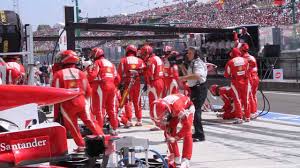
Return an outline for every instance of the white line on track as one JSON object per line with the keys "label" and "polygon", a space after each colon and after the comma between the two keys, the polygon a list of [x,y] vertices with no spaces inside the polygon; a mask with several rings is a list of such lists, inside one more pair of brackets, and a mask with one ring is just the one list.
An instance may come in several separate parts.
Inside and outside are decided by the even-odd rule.
{"label": "white line on track", "polygon": [[299,94],[290,92],[284,92],[270,91],[263,91],[263,93],[270,94],[274,94],[285,95],[296,96],[300,96],[300,92]]}

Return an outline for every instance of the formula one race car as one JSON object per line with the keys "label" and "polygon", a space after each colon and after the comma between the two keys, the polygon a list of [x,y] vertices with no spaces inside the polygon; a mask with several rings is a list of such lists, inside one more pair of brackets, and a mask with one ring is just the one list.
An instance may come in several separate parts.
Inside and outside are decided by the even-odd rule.
{"label": "formula one race car", "polygon": [[40,124],[39,118],[37,110],[38,105],[46,105],[65,101],[74,98],[79,94],[75,92],[63,89],[29,86],[24,86],[20,85],[16,86],[12,85],[0,85],[0,92],[1,97],[0,104],[0,129],[2,133],[0,133],[0,167],[11,167],[44,162],[59,159],[64,159],[68,151],[66,133],[65,128],[56,123],[46,123]]}
{"label": "formula one race car", "polygon": [[[142,139],[131,137],[117,137],[106,135],[104,137],[90,136],[86,136],[86,149],[84,153],[78,153],[68,154],[68,148],[66,132],[64,127],[57,123],[41,122],[38,113],[37,106],[53,104],[65,101],[73,98],[79,95],[79,92],[49,87],[27,86],[0,85],[0,93],[1,97],[0,102],[0,127],[0,168],[10,167],[29,168],[68,168],[72,167],[76,168],[91,167],[89,168],[100,167],[167,167],[167,161],[158,153],[149,149],[149,141],[146,139]],[[155,153],[156,158],[152,159],[148,158],[148,151]],[[144,153],[146,157],[138,159],[134,156],[139,153]],[[138,146],[141,148],[136,148]]]}

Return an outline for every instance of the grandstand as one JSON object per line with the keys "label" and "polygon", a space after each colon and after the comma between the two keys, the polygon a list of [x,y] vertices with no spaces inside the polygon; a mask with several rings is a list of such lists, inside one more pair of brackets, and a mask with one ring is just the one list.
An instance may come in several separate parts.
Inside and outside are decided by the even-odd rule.
{"label": "grandstand", "polygon": [[[292,23],[291,10],[278,7],[272,5],[273,1],[271,0],[226,0],[222,9],[216,8],[214,0],[208,3],[203,3],[195,1],[181,2],[176,4],[165,6],[143,11],[128,15],[120,15],[109,17],[107,17],[107,23],[116,24],[159,24],[174,25],[180,27],[196,27],[219,28],[250,24],[257,24],[263,27],[268,26],[291,25]],[[52,28],[49,26],[41,25],[34,34],[36,36],[47,36],[58,35],[59,28],[57,26]],[[83,48],[97,46],[97,45],[116,46],[114,41],[106,43],[107,42],[91,41],[86,41],[84,42],[79,42],[76,44]],[[54,49],[54,42],[35,42],[35,51],[48,51]],[[115,34],[112,32],[82,32],[82,35],[91,36],[102,36]],[[296,14],[296,20],[300,20],[300,15]],[[129,35],[128,32],[123,32],[122,35]],[[139,34],[145,34],[145,32],[139,32]],[[299,2],[297,5],[297,9],[299,9]]]}

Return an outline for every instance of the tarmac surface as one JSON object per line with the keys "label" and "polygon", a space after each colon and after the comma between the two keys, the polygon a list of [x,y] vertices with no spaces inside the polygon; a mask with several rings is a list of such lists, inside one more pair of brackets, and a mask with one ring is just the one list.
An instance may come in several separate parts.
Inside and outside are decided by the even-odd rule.
{"label": "tarmac surface", "polygon": [[[193,145],[193,155],[191,161],[191,168],[300,168],[300,108],[299,93],[277,92],[264,92],[271,104],[271,112],[250,122],[237,125],[227,121],[217,118],[214,112],[203,112],[203,119],[204,129],[206,137],[206,141],[202,142],[195,142]],[[149,131],[153,126],[149,116],[149,110],[143,110],[143,127],[132,127],[129,129],[119,128],[119,136],[131,136],[148,139],[150,143],[150,149],[153,149],[163,154],[167,154],[167,148],[162,131]],[[70,152],[76,147],[73,140],[68,140]],[[216,104],[221,104],[220,99],[211,101]],[[182,149],[182,141],[179,142],[180,152]],[[261,95],[258,95],[259,100],[261,99]],[[260,110],[262,103],[260,101]]]}
{"label": "tarmac surface", "polygon": [[[265,96],[269,99],[271,107],[270,111],[275,112],[283,113],[286,114],[291,114],[300,115],[300,93],[290,92],[280,92],[268,91],[264,91]],[[261,107],[262,105],[261,99],[260,98],[259,100]],[[261,98],[260,94],[257,95]]]}
{"label": "tarmac surface", "polygon": [[[264,95],[266,96],[270,103],[270,111],[279,113],[288,114],[300,115],[300,93],[298,92],[291,92],[271,91],[263,91]],[[263,105],[262,94],[259,92],[257,93],[259,109],[261,110],[263,109]],[[222,105],[222,101],[220,99],[216,99],[216,100],[208,94],[208,98],[209,98],[212,104]]]}
{"label": "tarmac surface", "polygon": [[[206,141],[202,142],[195,142],[193,148],[193,155],[191,161],[191,167],[196,168],[300,168],[300,123],[294,123],[287,121],[283,121],[275,119],[259,118],[248,123],[238,124],[240,125],[233,124],[229,121],[225,121],[217,118],[214,112],[203,112],[204,123],[204,128],[206,137]],[[153,127],[152,123],[148,117],[144,118],[142,127],[132,127],[128,129],[123,128],[119,129],[120,136],[131,136],[149,139],[150,145],[150,149],[153,149],[163,154],[167,154],[167,148],[162,131],[149,131],[149,129]],[[75,149],[74,142],[69,141],[70,150]],[[182,141],[179,141],[180,152],[182,148]],[[144,111],[144,115],[148,116],[148,111]]]}

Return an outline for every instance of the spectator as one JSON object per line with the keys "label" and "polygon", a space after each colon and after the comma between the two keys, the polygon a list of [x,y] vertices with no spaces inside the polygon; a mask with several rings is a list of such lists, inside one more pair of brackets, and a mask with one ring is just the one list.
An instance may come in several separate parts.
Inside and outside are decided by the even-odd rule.
{"label": "spectator", "polygon": [[[181,2],[179,3],[143,11],[128,15],[118,15],[110,17],[107,17],[109,24],[122,24],[126,25],[131,24],[135,24],[160,23],[168,23],[189,22],[184,24],[178,24],[175,26],[186,27],[196,27],[219,28],[229,27],[250,24],[257,24],[261,26],[289,25],[293,23],[289,13],[291,13],[291,9],[283,9],[278,7],[274,7],[272,2],[268,0],[226,0],[223,9],[218,11],[215,7],[214,2],[206,3],[202,3],[194,1],[185,3]],[[34,36],[49,36],[58,35],[60,28],[57,26],[51,27],[47,25],[41,25],[34,34]],[[53,49],[56,43],[52,41],[42,42],[34,41],[35,51],[49,51]],[[120,33],[104,32],[81,32],[81,36],[101,36],[120,35]],[[81,41],[76,44],[83,48],[88,47],[93,47],[99,45],[100,41]],[[154,34],[148,32],[123,32],[122,35],[141,35]],[[109,47],[119,45],[120,43],[116,41],[105,42],[104,40],[103,44]],[[296,20],[300,20],[300,14],[296,15]],[[295,6],[299,11],[299,4]],[[256,4],[258,4],[262,8],[258,8]]]}
{"label": "spectator", "polygon": [[41,84],[45,85],[48,84],[49,84],[49,76],[48,67],[45,61],[43,64],[39,69],[39,70],[41,73],[40,78]]}

